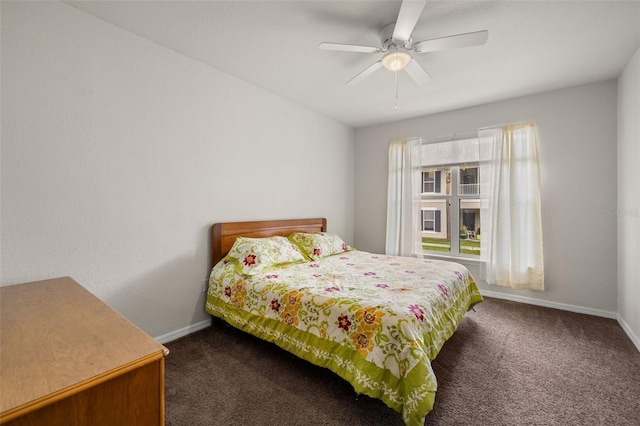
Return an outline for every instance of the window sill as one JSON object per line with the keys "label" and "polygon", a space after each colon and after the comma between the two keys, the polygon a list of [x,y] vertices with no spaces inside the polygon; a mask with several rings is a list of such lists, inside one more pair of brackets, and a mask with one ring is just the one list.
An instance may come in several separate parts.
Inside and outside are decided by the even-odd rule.
{"label": "window sill", "polygon": [[421,253],[417,256],[426,259],[433,259],[444,260],[458,263],[462,264],[466,266],[479,266],[484,264],[485,262],[479,259],[472,258],[468,257],[463,257],[447,255],[436,254],[426,253]]}

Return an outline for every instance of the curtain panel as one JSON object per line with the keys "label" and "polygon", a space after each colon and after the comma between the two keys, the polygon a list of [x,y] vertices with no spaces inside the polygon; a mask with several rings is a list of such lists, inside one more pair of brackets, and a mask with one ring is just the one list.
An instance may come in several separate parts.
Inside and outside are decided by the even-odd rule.
{"label": "curtain panel", "polygon": [[389,255],[406,256],[415,256],[421,249],[420,205],[421,201],[421,144],[419,140],[391,142],[389,149],[389,167],[387,217],[386,242],[385,253]]}
{"label": "curtain panel", "polygon": [[520,289],[544,290],[544,271],[541,214],[540,178],[537,139],[534,125],[529,123],[497,128],[480,129],[479,133],[481,201],[481,227],[482,231],[481,250],[482,267],[481,276],[488,284]]}

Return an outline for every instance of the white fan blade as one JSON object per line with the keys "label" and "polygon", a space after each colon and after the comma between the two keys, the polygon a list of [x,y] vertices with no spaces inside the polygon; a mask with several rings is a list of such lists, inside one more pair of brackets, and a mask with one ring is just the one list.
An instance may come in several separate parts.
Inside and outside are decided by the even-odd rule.
{"label": "white fan blade", "polygon": [[395,26],[392,38],[395,40],[404,42],[408,41],[426,4],[426,0],[403,0]]}
{"label": "white fan blade", "polygon": [[378,61],[373,64],[357,75],[347,82],[346,85],[355,85],[359,83],[363,80],[365,79],[372,74],[381,67],[382,67],[382,61]]}
{"label": "white fan blade", "polygon": [[461,34],[445,37],[418,42],[414,46],[414,51],[421,53],[431,52],[464,47],[481,45],[485,43],[488,37],[488,30],[483,30],[483,31]]}
{"label": "white fan blade", "polygon": [[324,42],[320,43],[318,47],[323,50],[346,51],[350,52],[369,53],[376,53],[381,51],[381,49],[377,47],[347,44],[333,43]]}
{"label": "white fan blade", "polygon": [[430,76],[418,62],[413,58],[407,65],[404,69],[405,69],[408,75],[414,80],[417,85],[421,86],[425,84],[431,80]]}

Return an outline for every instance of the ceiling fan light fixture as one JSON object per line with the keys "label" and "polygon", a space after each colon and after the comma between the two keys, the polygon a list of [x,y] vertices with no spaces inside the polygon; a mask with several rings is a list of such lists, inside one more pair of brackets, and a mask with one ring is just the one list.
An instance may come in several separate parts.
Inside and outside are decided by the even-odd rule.
{"label": "ceiling fan light fixture", "polygon": [[408,53],[404,52],[393,51],[386,54],[382,59],[382,63],[385,68],[390,71],[399,71],[405,68],[412,58]]}

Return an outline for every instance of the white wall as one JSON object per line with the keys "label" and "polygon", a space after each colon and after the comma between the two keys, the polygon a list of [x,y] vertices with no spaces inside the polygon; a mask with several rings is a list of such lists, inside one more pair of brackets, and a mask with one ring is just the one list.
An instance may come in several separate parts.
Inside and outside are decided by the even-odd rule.
{"label": "white wall", "polygon": [[616,81],[609,81],[529,96],[357,130],[356,135],[356,170],[355,247],[367,251],[384,252],[385,242],[388,145],[390,141],[414,137],[431,137],[474,130],[485,126],[534,121],[537,126],[540,146],[546,291],[517,291],[480,283],[480,289],[533,298],[541,301],[573,305],[613,317],[617,309],[617,267],[616,218],[605,214],[616,209]]}
{"label": "white wall", "polygon": [[640,351],[640,271],[639,263],[640,257],[640,97],[640,50],[638,50],[619,78],[618,87],[618,194],[618,249],[618,311],[621,322],[635,337],[635,343]]}
{"label": "white wall", "polygon": [[1,99],[1,285],[69,275],[154,337],[205,321],[203,286],[209,270],[209,232],[213,222],[286,218],[327,217],[329,229],[353,244],[353,195],[354,131],[348,127],[69,7],[59,2],[2,2]]}

